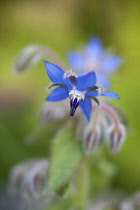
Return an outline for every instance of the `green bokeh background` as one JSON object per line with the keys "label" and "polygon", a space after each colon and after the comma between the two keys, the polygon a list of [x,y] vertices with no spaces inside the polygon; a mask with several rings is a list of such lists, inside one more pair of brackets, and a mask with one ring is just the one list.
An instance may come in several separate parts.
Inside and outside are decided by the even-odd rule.
{"label": "green bokeh background", "polygon": [[[54,51],[67,63],[67,52],[71,49],[78,49],[81,43],[86,43],[91,35],[98,34],[102,40],[105,46],[110,46],[114,48],[114,52],[123,56],[124,62],[122,66],[112,77],[112,90],[119,93],[122,99],[118,101],[119,106],[124,110],[128,117],[130,126],[129,135],[120,153],[114,156],[108,158],[118,166],[118,172],[114,182],[114,186],[130,192],[140,189],[140,132],[139,117],[140,97],[139,98],[140,85],[140,1],[134,1],[109,0],[105,1],[101,0],[97,1],[68,0],[28,1],[6,1],[0,3],[0,90],[0,180],[6,180],[10,167],[23,160],[32,157],[43,157],[49,154],[48,141],[50,142],[51,137],[31,145],[24,144],[24,138],[36,127],[39,114],[38,111],[46,96],[45,87],[49,84],[42,61],[28,71],[20,74],[13,74],[12,69],[13,63],[17,55],[23,47],[36,43],[48,46]],[[51,123],[45,131],[53,129]]]}

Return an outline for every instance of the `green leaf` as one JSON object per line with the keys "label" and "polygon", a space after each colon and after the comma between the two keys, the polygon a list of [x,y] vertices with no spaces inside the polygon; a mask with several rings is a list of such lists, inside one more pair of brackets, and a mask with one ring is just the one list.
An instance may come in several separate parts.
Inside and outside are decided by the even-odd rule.
{"label": "green leaf", "polygon": [[50,170],[49,189],[49,191],[52,191],[57,190],[65,184],[67,184],[66,183],[78,167],[82,154],[80,146],[78,142],[74,137],[74,128],[71,123],[67,124],[66,125],[55,137],[52,144],[51,164]]}

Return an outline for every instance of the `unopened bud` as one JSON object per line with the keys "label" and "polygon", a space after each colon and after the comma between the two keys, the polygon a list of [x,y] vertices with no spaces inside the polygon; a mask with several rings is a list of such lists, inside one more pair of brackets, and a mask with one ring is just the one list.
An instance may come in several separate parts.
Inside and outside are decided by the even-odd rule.
{"label": "unopened bud", "polygon": [[15,72],[21,72],[27,69],[33,65],[37,63],[38,63],[42,56],[41,52],[40,51],[40,45],[30,45],[24,48],[23,49],[20,53],[17,59],[16,60],[13,68]]}
{"label": "unopened bud", "polygon": [[120,210],[134,210],[133,206],[132,206],[131,202],[123,202],[120,207]]}
{"label": "unopened bud", "polygon": [[59,102],[48,104],[43,105],[41,109],[40,116],[40,123],[43,124],[44,124],[52,120],[62,120],[66,118],[68,115],[69,117],[69,112],[68,112],[69,110],[67,106],[67,103],[65,101],[61,101]]}
{"label": "unopened bud", "polygon": [[86,128],[85,133],[83,141],[84,151],[85,149],[86,154],[91,154],[97,145],[101,142],[102,134],[101,130],[99,125],[95,126],[97,127],[87,127],[87,130]]}
{"label": "unopened bud", "polygon": [[23,181],[21,187],[21,191],[23,192],[23,196],[26,198],[28,198],[29,194],[31,197],[38,198],[47,194],[47,185],[48,179],[47,181],[48,175],[48,171],[49,165],[48,161],[44,160],[41,160],[28,171],[23,178]]}
{"label": "unopened bud", "polygon": [[140,209],[140,192],[137,192],[132,198],[132,202],[134,207]]}
{"label": "unopened bud", "polygon": [[48,176],[49,162],[45,159],[32,159],[34,160],[29,160],[15,166],[12,170],[10,174],[9,181],[8,190],[11,194],[15,194],[20,195],[25,198],[39,198],[47,194],[47,180]]}
{"label": "unopened bud", "polygon": [[16,194],[19,192],[21,186],[21,182],[22,182],[24,176],[29,169],[35,165],[38,160],[37,159],[33,159],[31,160],[25,161],[13,167],[10,173],[9,181],[8,190],[11,192],[9,193]]}
{"label": "unopened bud", "polygon": [[120,123],[117,127],[113,125],[111,125],[108,129],[106,135],[107,133],[107,138],[109,141],[110,148],[110,152],[113,154],[117,153],[121,148],[122,145],[125,139],[126,135],[126,129],[124,125]]}

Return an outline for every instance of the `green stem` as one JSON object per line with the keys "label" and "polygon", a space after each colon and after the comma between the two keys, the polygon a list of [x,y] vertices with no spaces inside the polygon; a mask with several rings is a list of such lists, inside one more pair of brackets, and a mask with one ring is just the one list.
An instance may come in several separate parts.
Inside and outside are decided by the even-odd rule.
{"label": "green stem", "polygon": [[89,193],[90,187],[89,189],[90,184],[89,181],[90,179],[89,174],[90,176],[89,169],[89,164],[90,160],[89,157],[87,157],[85,156],[82,161],[81,166],[78,173],[77,180],[78,178],[77,183],[77,195],[75,199],[76,205],[78,209],[79,210],[84,210],[88,208],[86,208],[89,200]]}

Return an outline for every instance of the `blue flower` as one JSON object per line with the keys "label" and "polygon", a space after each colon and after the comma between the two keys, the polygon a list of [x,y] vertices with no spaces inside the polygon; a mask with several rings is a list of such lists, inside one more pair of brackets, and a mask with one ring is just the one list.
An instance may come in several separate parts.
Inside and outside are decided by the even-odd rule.
{"label": "blue flower", "polygon": [[122,61],[121,57],[119,56],[114,55],[108,52],[104,48],[100,40],[96,35],[95,37],[91,38],[88,44],[82,51],[78,52],[73,51],[69,53],[68,57],[69,59],[70,64],[74,69],[82,72],[84,71],[86,72],[95,70],[94,71],[96,72],[97,80],[98,84],[102,85],[103,87],[107,88],[110,86],[109,75],[112,71],[113,72],[121,65]]}
{"label": "blue flower", "polygon": [[93,99],[97,102],[99,101],[95,98],[100,95],[104,96],[108,96],[114,98],[119,98],[119,94],[109,91],[99,94],[98,88],[96,85],[96,76],[94,71],[92,71],[84,75],[79,76],[77,77],[74,73],[70,72],[65,72],[58,66],[54,64],[47,61],[44,61],[45,66],[49,77],[53,83],[50,87],[56,87],[49,95],[46,99],[48,101],[53,101],[51,102],[63,100],[69,97],[70,99],[70,115],[73,116],[78,106],[80,106],[80,107],[88,120],[90,120],[90,118],[92,107],[92,103],[91,99]]}

